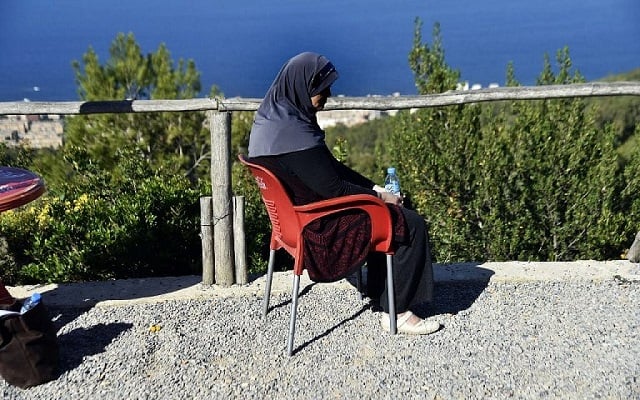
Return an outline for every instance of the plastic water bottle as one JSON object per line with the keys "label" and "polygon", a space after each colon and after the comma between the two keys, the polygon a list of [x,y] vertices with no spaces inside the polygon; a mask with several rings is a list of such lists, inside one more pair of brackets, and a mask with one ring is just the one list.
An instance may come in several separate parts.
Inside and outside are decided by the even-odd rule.
{"label": "plastic water bottle", "polygon": [[32,309],[39,304],[41,300],[41,296],[40,293],[36,292],[31,295],[31,297],[25,300],[20,311],[21,315],[27,312]]}
{"label": "plastic water bottle", "polygon": [[400,184],[399,179],[396,173],[396,169],[393,167],[389,167],[387,170],[387,175],[385,179],[385,190],[399,197],[401,192],[400,188]]}

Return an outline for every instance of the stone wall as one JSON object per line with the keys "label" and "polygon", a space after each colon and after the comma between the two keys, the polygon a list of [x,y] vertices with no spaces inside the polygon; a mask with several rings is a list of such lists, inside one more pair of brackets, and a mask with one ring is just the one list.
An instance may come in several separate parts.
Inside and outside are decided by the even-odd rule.
{"label": "stone wall", "polygon": [[24,146],[34,148],[56,148],[62,146],[64,127],[64,121],[60,116],[56,115],[31,116],[19,115],[17,116],[8,116],[0,117],[0,141],[9,147],[18,146]]}

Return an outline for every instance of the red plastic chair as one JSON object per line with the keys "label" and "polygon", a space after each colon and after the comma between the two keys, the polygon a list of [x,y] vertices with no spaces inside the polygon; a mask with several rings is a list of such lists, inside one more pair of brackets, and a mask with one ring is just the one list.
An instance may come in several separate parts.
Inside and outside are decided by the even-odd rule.
{"label": "red plastic chair", "polygon": [[300,278],[303,271],[303,261],[304,253],[302,232],[305,226],[319,218],[350,209],[359,209],[365,211],[371,218],[371,251],[386,252],[387,268],[388,300],[390,312],[390,331],[393,335],[397,332],[394,289],[392,269],[392,256],[394,252],[392,244],[392,221],[389,209],[383,201],[371,195],[350,195],[332,199],[320,201],[300,206],[294,206],[280,180],[272,173],[262,166],[249,162],[243,155],[239,155],[239,160],[250,169],[261,192],[262,199],[266,207],[272,226],[269,261],[263,306],[263,313],[265,317],[268,312],[269,302],[276,250],[283,248],[294,258],[294,273],[290,325],[287,349],[290,356],[293,352],[293,348]]}

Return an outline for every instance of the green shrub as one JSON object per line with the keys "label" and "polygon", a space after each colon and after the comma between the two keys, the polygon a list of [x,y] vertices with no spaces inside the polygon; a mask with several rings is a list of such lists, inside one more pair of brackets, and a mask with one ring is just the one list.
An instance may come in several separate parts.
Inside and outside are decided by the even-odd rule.
{"label": "green shrub", "polygon": [[[429,221],[435,258],[439,261],[534,260],[544,261],[619,258],[637,230],[639,194],[637,189],[638,157],[631,158],[625,166],[615,149],[616,135],[613,125],[602,126],[596,123],[597,111],[578,98],[558,100],[507,102],[421,109],[414,113],[403,112],[393,119],[394,125],[377,160],[397,167],[405,190],[417,210]],[[423,44],[418,30],[410,61],[420,93],[424,94],[448,91],[458,74],[445,64],[436,25],[433,46]],[[583,83],[580,73],[571,73],[571,61],[566,47],[557,53],[557,74],[547,58],[538,85]],[[518,85],[511,65],[507,72],[507,85]]]}
{"label": "green shrub", "polygon": [[73,160],[73,174],[62,187],[53,188],[40,199],[20,209],[9,211],[0,215],[0,235],[8,242],[8,253],[17,261],[14,267],[2,271],[2,279],[9,283],[24,283],[60,282],[152,276],[183,275],[197,273],[201,268],[198,210],[199,192],[193,189],[187,179],[165,171],[161,168],[154,171],[132,150],[119,151],[117,155],[118,167],[110,172],[105,172],[92,163],[83,149],[66,149],[66,157]]}

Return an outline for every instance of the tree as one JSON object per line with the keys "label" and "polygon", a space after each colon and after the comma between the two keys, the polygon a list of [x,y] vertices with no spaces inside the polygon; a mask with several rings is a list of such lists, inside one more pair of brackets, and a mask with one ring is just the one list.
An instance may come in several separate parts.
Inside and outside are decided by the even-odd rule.
{"label": "tree", "polygon": [[[386,165],[395,165],[401,175],[402,186],[416,210],[428,219],[438,258],[443,260],[458,259],[461,254],[476,256],[478,252],[472,248],[480,245],[474,238],[478,226],[471,221],[478,217],[466,212],[475,192],[476,179],[473,164],[478,150],[480,114],[480,107],[451,106],[422,109],[412,112],[405,111],[398,114],[394,128],[389,134],[384,145],[378,148],[378,158]],[[414,46],[409,55],[409,62],[420,94],[433,94],[455,89],[460,75],[446,64],[438,23],[433,28],[433,42],[431,46],[422,42],[421,23],[417,18],[414,36]]]}
{"label": "tree", "polygon": [[[133,144],[139,151],[141,156],[153,164],[165,163],[174,166],[176,172],[186,174],[194,180],[207,175],[208,168],[202,164],[209,153],[209,134],[205,122],[205,115],[201,112],[178,113],[116,114],[79,116],[68,119],[65,131],[65,144],[87,148],[93,159],[106,169],[112,168],[115,150]],[[155,53],[144,54],[131,33],[127,35],[119,33],[110,48],[110,58],[103,66],[92,47],[82,56],[82,62],[73,61],[80,99],[87,101],[153,99],[183,99],[196,97],[201,90],[200,75],[193,60],[184,61],[180,59],[176,66],[165,45],[161,44]],[[210,95],[214,96],[220,93],[214,85],[211,89]]]}
{"label": "tree", "polygon": [[[484,124],[483,153],[492,155],[479,165],[483,190],[479,191],[476,200],[481,219],[488,259],[564,260],[582,258],[611,258],[622,243],[610,235],[617,230],[621,215],[613,210],[616,195],[615,182],[621,177],[614,145],[614,135],[611,129],[599,129],[595,121],[595,114],[582,99],[553,100],[512,102],[503,108],[496,125]],[[538,85],[582,83],[585,79],[577,72],[571,73],[572,66],[568,48],[559,50],[556,56],[558,72],[554,73],[549,57],[545,55],[543,70],[538,78]],[[512,69],[508,68],[508,84],[517,85]]]}
{"label": "tree", "polygon": [[[6,279],[23,282],[67,281],[196,273],[200,266],[200,244],[198,238],[198,200],[209,177],[209,164],[205,162],[210,148],[204,112],[86,115],[67,119],[64,145],[54,154],[42,154],[33,158],[32,169],[45,176],[49,192],[28,206],[0,215],[0,237],[6,238],[6,246],[0,245],[0,259],[5,267],[0,275]],[[110,58],[103,66],[92,48],[83,56],[83,63],[73,62],[81,99],[88,101],[138,99],[182,99],[196,96],[200,90],[199,74],[192,60],[174,63],[164,44],[153,54],[143,54],[132,35],[119,34],[110,48]]]}
{"label": "tree", "polygon": [[[527,260],[572,260],[578,258],[616,258],[635,233],[628,222],[631,215],[637,220],[638,201],[637,186],[631,179],[638,167],[637,157],[629,161],[626,176],[615,150],[615,133],[610,125],[602,127],[597,124],[595,111],[581,99],[561,99],[448,106],[401,112],[393,120],[393,128],[378,151],[378,159],[387,165],[395,165],[400,173],[403,188],[414,206],[429,222],[435,258],[441,261]],[[460,74],[446,65],[438,24],[433,29],[433,45],[423,44],[417,19],[413,48],[408,58],[421,94],[442,92],[455,89]],[[538,85],[575,83],[585,81],[579,73],[573,71],[568,49],[564,48],[557,52],[555,72],[548,56],[544,56],[544,67],[538,78]],[[507,85],[518,85],[512,64],[507,66]]]}
{"label": "tree", "polygon": [[414,35],[413,46],[409,54],[409,65],[414,75],[415,84],[420,94],[433,94],[455,89],[459,81],[460,74],[459,71],[451,69],[445,62],[445,53],[442,43],[439,23],[435,23],[432,34],[433,42],[431,46],[422,41],[422,21],[417,17],[414,23]]}

